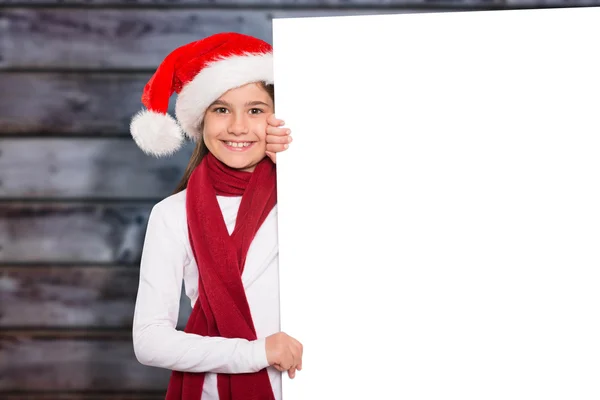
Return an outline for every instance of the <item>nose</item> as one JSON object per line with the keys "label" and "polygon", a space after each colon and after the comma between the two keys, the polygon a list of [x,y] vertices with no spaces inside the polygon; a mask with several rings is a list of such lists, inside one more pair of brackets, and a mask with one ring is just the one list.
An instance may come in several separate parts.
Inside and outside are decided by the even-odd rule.
{"label": "nose", "polygon": [[228,129],[228,133],[235,135],[242,135],[248,133],[248,124],[246,120],[245,115],[233,114]]}

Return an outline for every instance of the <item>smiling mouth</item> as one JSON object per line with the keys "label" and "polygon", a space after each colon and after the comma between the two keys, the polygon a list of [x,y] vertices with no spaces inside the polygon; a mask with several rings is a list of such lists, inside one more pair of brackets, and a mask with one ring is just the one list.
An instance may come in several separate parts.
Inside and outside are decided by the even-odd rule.
{"label": "smiling mouth", "polygon": [[228,149],[238,151],[245,150],[251,147],[255,142],[238,142],[226,141],[222,141]]}

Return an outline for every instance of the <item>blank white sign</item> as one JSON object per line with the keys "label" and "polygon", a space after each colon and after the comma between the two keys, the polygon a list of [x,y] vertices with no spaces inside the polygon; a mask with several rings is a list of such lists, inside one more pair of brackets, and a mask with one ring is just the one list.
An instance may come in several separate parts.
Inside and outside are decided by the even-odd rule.
{"label": "blank white sign", "polygon": [[288,150],[278,154],[279,225],[282,330],[304,344],[303,368],[292,381],[284,374],[283,400],[360,399],[442,400],[600,400],[600,57],[600,8],[575,8],[286,19],[273,20],[277,116],[285,120],[295,139]]}

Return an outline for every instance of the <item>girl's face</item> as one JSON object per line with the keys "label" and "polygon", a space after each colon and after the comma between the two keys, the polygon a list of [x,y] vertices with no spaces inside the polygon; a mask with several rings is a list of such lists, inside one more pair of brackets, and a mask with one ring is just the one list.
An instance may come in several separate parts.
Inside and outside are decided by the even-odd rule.
{"label": "girl's face", "polygon": [[207,109],[205,115],[203,137],[208,150],[218,159],[230,167],[245,171],[252,172],[256,165],[266,156],[266,139],[267,117],[273,113],[274,105],[270,95],[257,83],[252,83],[241,87],[230,90],[224,94]]}

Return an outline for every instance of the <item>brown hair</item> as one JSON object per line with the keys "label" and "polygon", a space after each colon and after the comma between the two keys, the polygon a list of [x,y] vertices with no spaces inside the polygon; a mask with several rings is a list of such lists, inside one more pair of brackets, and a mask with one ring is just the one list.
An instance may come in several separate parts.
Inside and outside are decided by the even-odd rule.
{"label": "brown hair", "polygon": [[[182,178],[173,193],[174,194],[178,193],[186,189],[190,177],[195,168],[199,165],[204,157],[209,151],[204,142],[202,133],[204,128],[204,123],[202,123],[199,128],[200,135],[189,161]],[[268,93],[274,103],[274,85],[261,82],[259,82],[260,86]]]}

